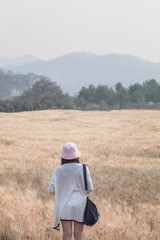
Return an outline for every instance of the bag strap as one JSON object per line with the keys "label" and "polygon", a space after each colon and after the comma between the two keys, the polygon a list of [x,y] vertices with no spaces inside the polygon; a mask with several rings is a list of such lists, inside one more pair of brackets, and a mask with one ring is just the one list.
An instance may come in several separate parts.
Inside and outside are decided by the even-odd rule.
{"label": "bag strap", "polygon": [[87,165],[83,164],[83,174],[84,180],[85,190],[88,190],[87,183],[87,179],[86,170],[86,166]]}

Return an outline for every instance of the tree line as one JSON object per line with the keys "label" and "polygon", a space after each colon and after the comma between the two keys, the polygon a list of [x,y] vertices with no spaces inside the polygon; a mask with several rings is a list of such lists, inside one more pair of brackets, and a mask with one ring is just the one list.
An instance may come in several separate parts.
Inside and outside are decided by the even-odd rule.
{"label": "tree line", "polygon": [[92,110],[101,110],[124,109],[160,109],[160,83],[155,80],[156,79],[147,80],[141,84],[138,83],[131,85],[127,88],[124,87],[121,82],[117,83],[113,88],[106,85],[101,85],[95,86],[91,84],[89,87],[82,87],[76,96],[71,96],[68,94],[64,94],[60,86],[58,86],[56,82],[53,82],[45,78],[43,78],[35,82],[31,88],[25,91],[19,96],[4,100],[0,100],[0,112],[10,112],[31,111],[35,110],[58,109],[69,109]]}
{"label": "tree line", "polygon": [[20,96],[26,90],[30,89],[36,81],[37,81],[43,78],[42,77],[32,73],[26,74],[15,74],[11,71],[5,72],[4,71],[0,69],[0,99],[10,98],[11,97],[16,96]]}

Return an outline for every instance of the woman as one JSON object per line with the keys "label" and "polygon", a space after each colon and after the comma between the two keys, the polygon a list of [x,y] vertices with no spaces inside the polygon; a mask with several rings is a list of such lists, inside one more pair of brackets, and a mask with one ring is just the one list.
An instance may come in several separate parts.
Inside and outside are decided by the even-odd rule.
{"label": "woman", "polygon": [[79,158],[81,154],[77,148],[76,144],[68,142],[70,143],[64,143],[63,150],[61,153],[61,166],[56,167],[53,173],[50,184],[49,189],[49,193],[55,194],[55,207],[54,224],[53,228],[59,230],[60,222],[62,222],[63,232],[63,240],[71,240],[72,236],[72,222],[74,222],[74,236],[75,240],[82,240],[83,226],[83,218],[85,206],[86,199],[86,195],[93,190],[93,186],[91,176],[88,168],[86,168],[87,172],[87,177],[88,191],[85,190],[83,174],[83,166],[79,162]]}

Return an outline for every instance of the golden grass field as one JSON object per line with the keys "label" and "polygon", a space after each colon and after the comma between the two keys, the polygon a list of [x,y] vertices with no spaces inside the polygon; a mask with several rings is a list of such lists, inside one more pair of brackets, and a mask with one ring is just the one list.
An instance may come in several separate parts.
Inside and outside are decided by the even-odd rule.
{"label": "golden grass field", "polygon": [[101,111],[88,112],[67,110],[52,110],[48,111],[41,111],[17,113],[0,113],[0,239],[11,240],[26,240],[24,239],[41,240],[62,239],[62,226],[60,232],[52,229],[54,212],[54,197],[48,194],[48,188],[53,169],[60,164],[60,159],[59,155],[62,149],[63,143],[70,141],[75,142],[82,154],[81,162],[86,163],[90,170],[94,185],[94,192],[90,194],[90,198],[97,204],[101,217],[97,224],[90,228],[85,226],[84,231],[84,240],[159,240],[160,238],[160,111],[126,110],[105,112]]}

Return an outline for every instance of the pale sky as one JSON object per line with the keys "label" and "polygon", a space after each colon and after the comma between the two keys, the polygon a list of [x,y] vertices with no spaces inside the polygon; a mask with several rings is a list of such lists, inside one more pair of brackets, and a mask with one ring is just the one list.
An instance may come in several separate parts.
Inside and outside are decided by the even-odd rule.
{"label": "pale sky", "polygon": [[103,55],[111,53],[117,53],[133,55],[141,58],[155,62],[160,62],[160,0],[0,0],[0,57],[4,56],[14,58],[29,54],[44,60],[49,60],[67,53],[84,51]]}

